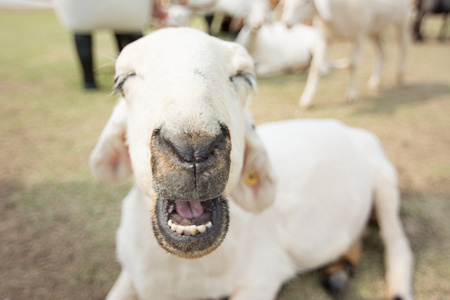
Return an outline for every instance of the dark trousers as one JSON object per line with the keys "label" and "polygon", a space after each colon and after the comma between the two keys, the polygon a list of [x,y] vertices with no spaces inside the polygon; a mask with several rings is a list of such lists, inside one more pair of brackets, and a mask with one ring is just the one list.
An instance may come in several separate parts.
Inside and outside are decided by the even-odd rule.
{"label": "dark trousers", "polygon": [[[97,85],[95,81],[94,71],[93,67],[94,63],[93,55],[92,36],[91,34],[74,34],[74,37],[77,54],[82,68],[84,88],[87,89],[96,89]],[[117,45],[119,52],[128,44],[142,37],[143,36],[141,32],[137,32],[133,33],[115,33],[115,37],[117,42]]]}

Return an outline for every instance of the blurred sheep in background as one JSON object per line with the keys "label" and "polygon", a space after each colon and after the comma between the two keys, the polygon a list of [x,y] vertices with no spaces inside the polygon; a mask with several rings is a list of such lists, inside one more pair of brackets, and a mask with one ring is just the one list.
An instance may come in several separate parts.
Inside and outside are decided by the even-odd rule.
{"label": "blurred sheep in background", "polygon": [[[166,27],[169,26],[188,26],[190,20],[194,14],[202,15],[206,22],[207,30],[210,35],[217,36],[221,34],[228,34],[228,39],[234,40],[243,26],[245,17],[249,14],[252,4],[260,2],[264,3],[268,0],[209,0],[209,2],[202,5],[202,6],[191,3],[194,0],[190,0],[186,4],[182,3],[182,5],[174,5],[172,2],[168,10],[168,16],[162,25]],[[270,0],[271,7],[274,7],[278,2],[278,0]],[[208,0],[203,0],[207,2]]]}
{"label": "blurred sheep in background", "polygon": [[195,12],[194,10],[186,6],[182,5],[171,5],[167,8],[165,17],[160,19],[159,26],[164,27],[172,27],[189,26],[189,23],[192,17],[194,16]]}
{"label": "blurred sheep in background", "polygon": [[244,46],[248,51],[255,61],[256,72],[259,77],[271,76],[291,71],[302,71],[308,68],[312,58],[312,54],[319,38],[318,28],[301,24],[296,24],[291,28],[287,28],[282,22],[272,22],[272,18],[269,1],[256,1],[251,4],[250,11],[245,19],[243,27],[236,39],[236,42]]}
{"label": "blurred sheep in background", "polygon": [[300,99],[300,106],[305,109],[310,106],[316,93],[321,69],[324,64],[329,44],[336,39],[346,39],[352,41],[354,44],[349,66],[350,74],[350,82],[346,96],[347,101],[351,102],[357,99],[358,76],[357,76],[362,46],[366,38],[371,37],[375,43],[376,51],[375,65],[368,85],[371,90],[377,91],[380,85],[381,72],[384,59],[384,54],[382,36],[383,31],[390,25],[395,25],[398,32],[400,53],[397,69],[397,82],[402,84],[408,40],[409,0],[393,0],[389,1],[379,0],[368,1],[338,0],[285,0],[281,20],[290,26],[309,18],[311,11],[316,13],[321,38],[315,49],[305,89]]}
{"label": "blurred sheep in background", "polygon": [[256,1],[262,1],[260,0],[217,0],[216,4],[209,9],[203,12],[208,25],[208,34],[216,36],[222,32],[228,33],[231,39],[237,38],[236,37],[243,25],[243,20],[250,10],[251,4]]}

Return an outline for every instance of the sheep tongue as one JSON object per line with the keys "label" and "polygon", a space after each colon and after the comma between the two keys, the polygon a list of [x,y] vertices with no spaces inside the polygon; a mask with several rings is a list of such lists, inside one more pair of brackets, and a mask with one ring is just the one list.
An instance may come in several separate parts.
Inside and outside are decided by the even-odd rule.
{"label": "sheep tongue", "polygon": [[190,201],[176,201],[175,204],[175,209],[177,213],[181,216],[186,219],[192,219],[200,217],[204,212],[204,209],[200,201],[196,200],[192,200]]}

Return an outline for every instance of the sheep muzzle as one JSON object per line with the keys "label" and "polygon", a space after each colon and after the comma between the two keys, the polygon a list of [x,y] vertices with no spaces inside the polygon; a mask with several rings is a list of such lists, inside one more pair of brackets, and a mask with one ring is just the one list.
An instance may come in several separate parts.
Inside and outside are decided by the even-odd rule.
{"label": "sheep muzzle", "polygon": [[151,154],[151,165],[153,189],[157,197],[152,222],[154,233],[160,245],[171,254],[186,258],[198,258],[212,251],[220,245],[228,229],[228,204],[222,195],[227,185],[230,168],[231,139],[228,128],[224,125],[219,125],[217,132],[213,133],[203,131],[191,132],[185,132],[173,135],[161,128],[153,131],[150,144]]}

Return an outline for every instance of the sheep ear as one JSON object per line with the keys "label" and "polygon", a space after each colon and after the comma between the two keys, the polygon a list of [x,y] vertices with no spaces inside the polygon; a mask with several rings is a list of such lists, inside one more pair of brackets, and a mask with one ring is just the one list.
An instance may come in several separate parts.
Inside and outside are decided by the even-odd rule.
{"label": "sheep ear", "polygon": [[323,19],[326,21],[327,21],[331,20],[332,14],[331,16],[331,11],[329,3],[329,0],[314,0],[315,6],[321,17]]}
{"label": "sheep ear", "polygon": [[123,180],[132,175],[132,169],[127,146],[126,141],[127,107],[124,99],[121,99],[115,107],[110,118],[105,126],[95,147],[90,156],[89,164],[94,177],[101,182],[112,183]]}
{"label": "sheep ear", "polygon": [[238,184],[231,194],[234,201],[247,211],[258,213],[272,205],[275,199],[276,189],[276,180],[273,169],[269,160],[266,150],[251,121],[247,126],[245,141],[244,165],[242,169]]}

